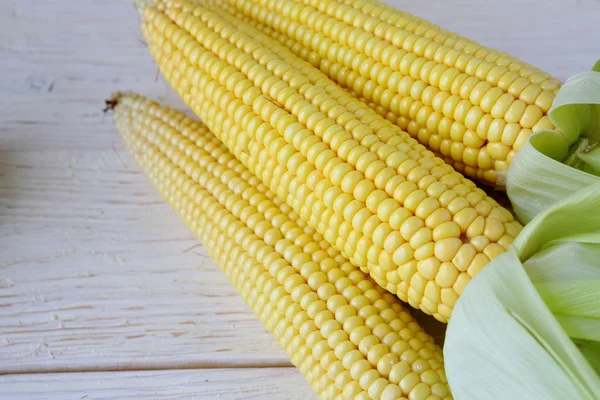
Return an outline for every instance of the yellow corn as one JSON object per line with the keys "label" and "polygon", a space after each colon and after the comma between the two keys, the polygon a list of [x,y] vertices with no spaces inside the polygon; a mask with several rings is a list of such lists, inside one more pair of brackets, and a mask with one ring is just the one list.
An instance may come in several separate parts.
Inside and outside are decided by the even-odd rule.
{"label": "yellow corn", "polygon": [[399,125],[432,150],[455,161],[466,174],[487,183],[495,183],[497,176],[494,171],[507,169],[515,154],[533,131],[553,128],[547,114],[561,82],[517,60],[488,49],[411,17],[372,0],[222,0],[239,12],[270,28],[306,49],[298,54],[319,63],[319,68],[338,83],[381,108],[382,115],[393,114],[401,118]]}
{"label": "yellow corn", "polygon": [[271,39],[254,31],[241,21],[233,25],[208,6],[185,2],[159,1],[156,6],[144,8],[143,32],[163,74],[195,112],[243,164],[354,264],[370,274],[377,283],[411,304],[442,321],[448,321],[454,304],[468,282],[489,260],[507,249],[521,227],[509,212],[419,143],[327,79],[320,71],[280,48],[273,51],[266,44]]}
{"label": "yellow corn", "polygon": [[302,222],[298,215],[282,202],[229,152],[225,146],[204,126],[180,113],[133,94],[116,96],[115,121],[129,150],[151,181],[205,246],[211,255],[322,399],[451,399],[444,372],[441,350],[402,306],[399,300],[381,288]]}

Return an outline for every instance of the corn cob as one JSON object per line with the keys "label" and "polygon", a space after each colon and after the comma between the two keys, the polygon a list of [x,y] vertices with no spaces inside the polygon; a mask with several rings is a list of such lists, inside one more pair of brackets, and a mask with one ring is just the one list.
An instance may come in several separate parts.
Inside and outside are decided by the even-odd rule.
{"label": "corn cob", "polygon": [[517,151],[533,131],[554,128],[546,114],[551,105],[560,82],[513,59],[448,34],[427,24],[406,21],[402,14],[395,13],[373,1],[346,0],[355,7],[336,0],[224,0],[242,13],[314,51],[321,57],[320,68],[339,84],[352,89],[359,95],[392,113],[405,119],[407,132],[431,149],[464,165],[465,174],[491,184],[496,182],[497,176],[494,171],[507,169]]}
{"label": "corn cob", "polygon": [[232,25],[204,5],[182,2],[159,1],[156,6],[144,8],[143,32],[163,74],[195,112],[243,164],[354,264],[370,274],[379,285],[396,294],[405,301],[442,321],[447,321],[456,300],[468,282],[492,258],[505,251],[521,228],[510,213],[473,184],[409,136],[388,126],[389,122],[346,93],[337,97],[340,89],[314,68],[302,65],[298,69],[250,35],[244,33],[249,27],[241,22]]}
{"label": "corn cob", "polygon": [[398,299],[382,289],[312,230],[232,155],[206,127],[180,113],[133,94],[116,96],[115,121],[130,152],[158,190],[169,202],[188,226],[202,242],[221,268],[320,396],[325,399],[451,399],[444,373],[441,350],[403,307]]}

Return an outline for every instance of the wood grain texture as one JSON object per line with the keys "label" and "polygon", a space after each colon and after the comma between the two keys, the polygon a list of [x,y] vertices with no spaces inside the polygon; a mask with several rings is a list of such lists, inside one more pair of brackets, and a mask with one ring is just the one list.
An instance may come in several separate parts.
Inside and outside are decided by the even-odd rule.
{"label": "wood grain texture", "polygon": [[[182,104],[159,76],[139,31],[139,19],[130,1],[3,0],[0,4],[0,223],[0,373],[18,373],[76,371],[130,371],[82,373],[15,375],[0,377],[0,398],[50,398],[46,391],[58,393],[54,398],[182,398],[223,394],[223,398],[306,398],[311,391],[298,372],[290,368],[242,369],[246,367],[290,366],[289,361],[203,250],[139,172],[125,151],[108,115],[102,114],[103,100],[116,90],[134,90],[182,109]],[[471,0],[387,1],[391,4],[534,64],[562,79],[589,68],[600,55],[600,0]],[[219,386],[203,385],[202,375],[220,381]],[[228,392],[205,392],[204,387],[229,388]],[[13,396],[4,396],[9,387]]]}
{"label": "wood grain texture", "polygon": [[39,1],[35,0],[5,0],[0,3],[0,53],[3,78],[0,83],[0,91],[3,95],[0,110],[0,149],[14,151],[25,150],[46,152],[56,150],[85,151],[111,150],[119,141],[111,121],[102,111],[104,100],[117,90],[136,90],[158,100],[181,106],[175,94],[158,75],[158,70],[147,50],[139,28],[139,18],[133,6],[133,1],[110,0],[102,1],[84,0],[73,2],[62,0]]}
{"label": "wood grain texture", "polygon": [[289,361],[206,253],[137,169],[126,153],[104,152],[50,152],[40,159],[37,152],[23,151],[6,155],[0,162],[2,189],[1,203],[0,251],[2,255],[0,287],[0,372],[24,372],[196,367],[214,364],[233,366],[240,365],[290,366]]}
{"label": "wood grain texture", "polygon": [[52,398],[63,400],[126,400],[131,399],[160,400],[207,399],[232,400],[255,399],[306,400],[314,398],[314,394],[294,368],[263,368],[241,369],[207,369],[115,372],[109,373],[86,373],[15,375],[0,376],[0,393],[4,398],[12,400],[45,400]]}

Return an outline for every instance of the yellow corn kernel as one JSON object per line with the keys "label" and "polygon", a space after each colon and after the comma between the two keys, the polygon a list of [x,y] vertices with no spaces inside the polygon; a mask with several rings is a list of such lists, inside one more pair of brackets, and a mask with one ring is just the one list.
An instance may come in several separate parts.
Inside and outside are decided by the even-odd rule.
{"label": "yellow corn kernel", "polygon": [[434,229],[433,234],[433,240],[437,242],[449,238],[459,238],[461,234],[461,231],[459,226],[456,222],[452,221],[448,221],[439,225]]}

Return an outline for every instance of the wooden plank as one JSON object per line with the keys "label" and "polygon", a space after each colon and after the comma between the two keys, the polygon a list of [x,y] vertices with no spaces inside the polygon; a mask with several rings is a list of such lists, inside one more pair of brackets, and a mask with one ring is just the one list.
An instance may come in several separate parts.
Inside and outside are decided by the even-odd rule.
{"label": "wooden plank", "polygon": [[115,152],[25,152],[5,153],[0,160],[0,361],[0,372],[25,372],[99,370],[249,365],[290,366],[290,362],[196,240],[140,173],[120,144]]}
{"label": "wooden plank", "polygon": [[250,369],[205,369],[82,373],[54,374],[28,374],[0,376],[0,385],[3,398],[14,400],[123,400],[132,399],[159,400],[206,399],[235,400],[250,399],[307,400],[316,397],[302,375],[294,368],[252,368]]}

